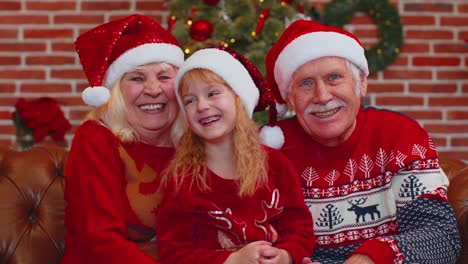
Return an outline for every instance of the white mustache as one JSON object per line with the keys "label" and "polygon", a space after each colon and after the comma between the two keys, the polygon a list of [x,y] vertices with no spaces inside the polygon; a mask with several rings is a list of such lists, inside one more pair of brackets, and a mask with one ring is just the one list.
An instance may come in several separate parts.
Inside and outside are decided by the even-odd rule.
{"label": "white mustache", "polygon": [[321,104],[312,104],[307,107],[305,112],[308,114],[319,112],[326,112],[339,107],[344,107],[346,104],[343,100],[339,99],[334,99],[334,100],[327,102],[325,105]]}

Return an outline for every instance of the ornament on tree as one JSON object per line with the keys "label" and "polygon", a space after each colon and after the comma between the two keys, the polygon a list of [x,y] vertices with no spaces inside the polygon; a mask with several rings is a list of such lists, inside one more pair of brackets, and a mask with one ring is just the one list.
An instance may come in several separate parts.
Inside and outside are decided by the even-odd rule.
{"label": "ornament on tree", "polygon": [[218,5],[218,4],[220,0],[202,0],[202,2],[206,5],[210,6],[214,6]]}
{"label": "ornament on tree", "polygon": [[212,24],[209,21],[205,20],[198,20],[193,22],[190,28],[189,33],[192,38],[199,41],[203,41],[211,37],[212,34],[214,29]]}
{"label": "ornament on tree", "polygon": [[294,0],[281,0],[281,3],[285,3],[291,5]]}

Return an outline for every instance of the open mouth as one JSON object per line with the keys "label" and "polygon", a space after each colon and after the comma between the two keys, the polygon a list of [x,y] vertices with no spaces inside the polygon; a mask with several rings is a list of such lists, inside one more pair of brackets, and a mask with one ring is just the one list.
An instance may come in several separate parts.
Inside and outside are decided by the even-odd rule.
{"label": "open mouth", "polygon": [[217,121],[221,119],[222,118],[218,115],[214,116],[211,116],[207,118],[204,118],[200,120],[200,123],[204,125],[210,124]]}
{"label": "open mouth", "polygon": [[157,111],[163,109],[165,106],[165,104],[161,103],[157,104],[147,104],[138,106],[139,109],[143,111]]}
{"label": "open mouth", "polygon": [[327,118],[332,116],[336,113],[341,109],[341,107],[337,107],[339,108],[335,108],[324,112],[316,112],[312,113],[315,117],[322,118]]}

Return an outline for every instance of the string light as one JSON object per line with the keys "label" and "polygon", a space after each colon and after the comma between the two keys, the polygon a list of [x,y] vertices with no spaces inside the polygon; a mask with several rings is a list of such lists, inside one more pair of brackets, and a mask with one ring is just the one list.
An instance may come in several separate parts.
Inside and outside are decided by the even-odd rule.
{"label": "string light", "polygon": [[184,50],[185,54],[189,54],[190,53],[190,49],[189,48],[185,48]]}

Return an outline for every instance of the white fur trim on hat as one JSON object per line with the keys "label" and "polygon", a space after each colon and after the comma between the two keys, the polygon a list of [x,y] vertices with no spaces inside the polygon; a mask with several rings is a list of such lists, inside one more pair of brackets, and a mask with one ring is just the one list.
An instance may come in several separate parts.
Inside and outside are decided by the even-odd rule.
{"label": "white fur trim on hat", "polygon": [[[228,83],[235,93],[239,96],[245,107],[249,116],[251,118],[259,99],[259,91],[246,68],[235,58],[229,52],[214,48],[199,49],[189,57],[180,68],[176,76],[175,82],[177,91],[179,88],[179,83],[184,74],[193,69],[206,69],[211,71],[218,75]],[[177,99],[182,110],[184,109],[182,101],[178,92],[176,92]]]}
{"label": "white fur trim on hat", "polygon": [[110,90],[105,87],[101,86],[98,86],[94,87],[87,87],[82,93],[82,98],[84,102],[88,105],[93,106],[100,106],[106,103],[108,100],[110,96]]}
{"label": "white fur trim on hat", "polygon": [[287,105],[285,104],[283,104],[275,102],[276,106],[276,109],[279,116],[284,116],[288,111],[289,110]]}
{"label": "white fur trim on hat", "polygon": [[367,75],[369,74],[368,66],[363,47],[354,39],[341,33],[320,31],[322,32],[313,32],[302,35],[292,41],[282,50],[277,59],[274,66],[274,77],[282,97],[285,101],[287,97],[289,84],[295,71],[304,64],[315,59],[328,56],[332,56],[344,58],[355,64]]}
{"label": "white fur trim on hat", "polygon": [[178,67],[184,62],[184,54],[180,47],[171,44],[163,43],[147,43],[128,50],[117,58],[109,67],[106,73],[105,81],[104,83],[106,87],[112,87],[116,81],[122,77],[124,73],[137,66],[155,62],[166,62]]}
{"label": "white fur trim on hat", "polygon": [[284,135],[281,129],[277,126],[272,127],[272,126],[265,125],[260,131],[260,136],[262,143],[263,144],[270,147],[277,149],[280,149],[283,145],[285,140]]}

